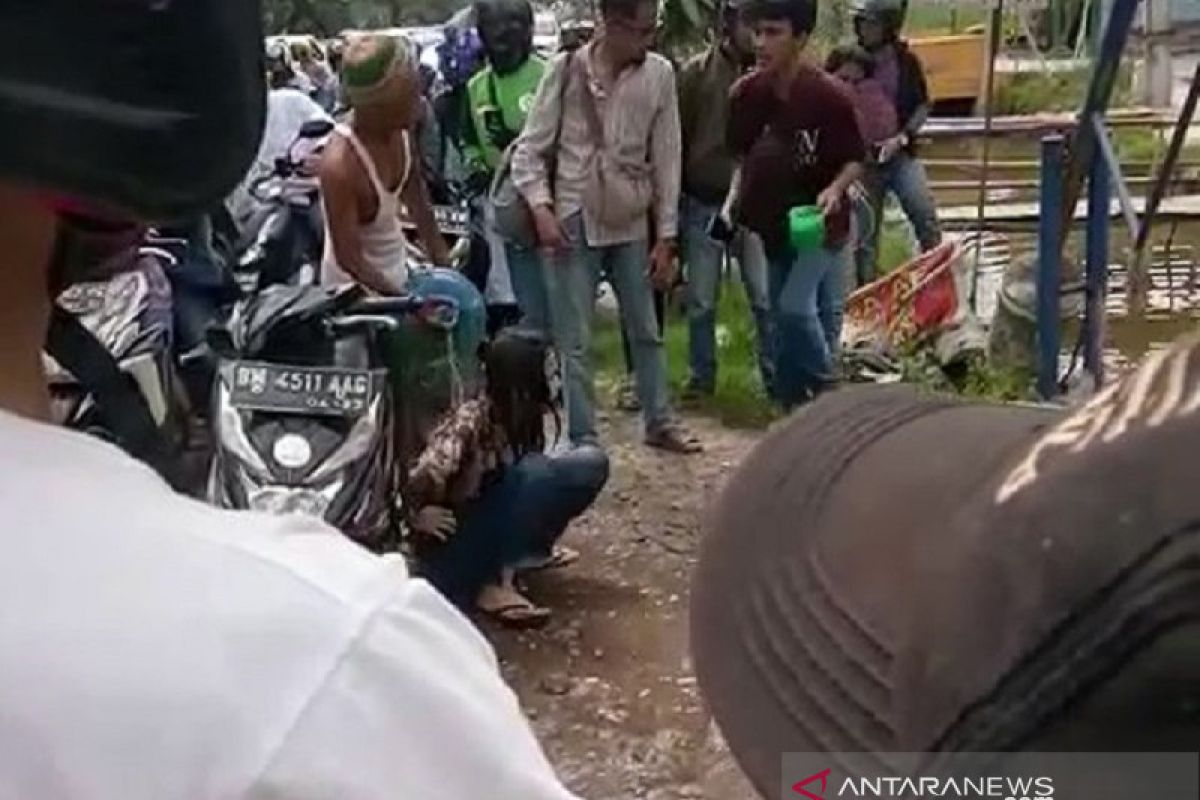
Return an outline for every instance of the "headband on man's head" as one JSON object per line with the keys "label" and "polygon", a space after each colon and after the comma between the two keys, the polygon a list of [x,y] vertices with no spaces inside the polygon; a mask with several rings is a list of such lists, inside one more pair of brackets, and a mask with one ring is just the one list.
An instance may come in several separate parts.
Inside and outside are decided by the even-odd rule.
{"label": "headband on man's head", "polygon": [[[374,51],[362,58],[353,43],[345,55],[342,67],[342,85],[345,96],[351,106],[369,105],[379,101],[383,96],[384,88],[391,77],[405,68],[415,69],[414,48],[408,40],[397,37],[373,35],[365,38],[375,44]],[[359,47],[364,47],[367,42],[359,42]]]}

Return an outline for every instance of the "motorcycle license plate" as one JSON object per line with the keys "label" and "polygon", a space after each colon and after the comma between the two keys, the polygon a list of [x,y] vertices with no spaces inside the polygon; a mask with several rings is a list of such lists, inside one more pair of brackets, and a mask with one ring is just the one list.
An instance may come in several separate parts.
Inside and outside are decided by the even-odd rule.
{"label": "motorcycle license plate", "polygon": [[368,370],[300,367],[256,362],[237,362],[232,365],[232,384],[230,402],[235,408],[291,414],[313,414],[337,416],[356,416],[365,412],[376,391],[377,376]]}
{"label": "motorcycle license plate", "polygon": [[467,215],[462,209],[452,206],[434,206],[433,211],[438,227],[444,234],[461,235],[465,233],[467,225]]}

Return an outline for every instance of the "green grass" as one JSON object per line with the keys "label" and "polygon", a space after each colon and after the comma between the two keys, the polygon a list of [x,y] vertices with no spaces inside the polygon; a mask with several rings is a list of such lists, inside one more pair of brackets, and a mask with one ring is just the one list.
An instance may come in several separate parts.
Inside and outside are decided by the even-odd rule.
{"label": "green grass", "polygon": [[956,9],[942,5],[928,5],[922,6],[914,4],[909,7],[905,22],[904,30],[906,34],[961,32],[974,25],[986,24],[989,12],[980,8],[966,8]]}
{"label": "green grass", "polygon": [[902,380],[929,392],[950,393],[971,399],[994,402],[1032,401],[1036,399],[1034,375],[1026,370],[993,366],[981,357],[957,364],[945,371],[934,361],[931,353],[924,349],[918,349],[899,356]]}
{"label": "green grass", "polygon": [[903,221],[885,222],[879,245],[878,268],[881,275],[889,273],[913,258],[912,237],[907,223]]}
{"label": "green grass", "polygon": [[[1059,72],[1025,72],[1005,75],[995,88],[995,113],[1002,115],[1031,114],[1050,111],[1076,111],[1083,105],[1090,78],[1090,71],[1087,67]],[[1109,107],[1116,108],[1128,105],[1131,99],[1132,69],[1129,64],[1121,64]]]}
{"label": "green grass", "polygon": [[995,401],[1031,401],[1036,399],[1034,376],[1027,371],[1010,368],[1006,369],[979,362],[970,365],[966,373],[958,382],[955,388],[963,397]]}
{"label": "green grass", "polygon": [[[718,379],[714,396],[701,402],[694,410],[735,428],[763,428],[779,415],[763,392],[757,366],[754,323],[745,295],[735,280],[724,284],[718,311],[717,340]],[[599,317],[592,343],[597,372],[597,389],[601,402],[613,402],[625,375],[619,328],[615,319]],[[688,374],[688,332],[686,318],[680,310],[669,308],[665,335],[670,386],[677,400],[685,387]]]}
{"label": "green grass", "polygon": [[[726,283],[719,305],[717,335],[719,372],[715,395],[688,410],[712,417],[728,427],[761,429],[780,417],[780,413],[764,395],[758,373],[753,320],[744,294],[736,283]],[[1032,396],[1032,377],[1025,373],[996,368],[981,362],[970,364],[958,374],[949,377],[933,363],[928,352],[918,351],[901,358],[903,380],[932,391],[954,392],[966,397],[995,401],[1029,400]],[[601,404],[612,406],[625,379],[625,368],[618,325],[614,317],[597,317],[593,346],[597,377],[597,393]],[[677,402],[686,384],[688,368],[688,335],[686,319],[681,311],[670,308],[665,335],[670,386]],[[907,248],[907,235],[901,230],[885,230],[884,243],[896,238]]]}
{"label": "green grass", "polygon": [[1030,114],[1048,111],[1058,111],[1077,110],[1082,104],[1088,83],[1088,73],[1084,70],[1074,70],[1067,72],[1047,73],[1039,72],[1017,73],[1006,76],[996,87],[995,110],[998,115],[1011,115]]}

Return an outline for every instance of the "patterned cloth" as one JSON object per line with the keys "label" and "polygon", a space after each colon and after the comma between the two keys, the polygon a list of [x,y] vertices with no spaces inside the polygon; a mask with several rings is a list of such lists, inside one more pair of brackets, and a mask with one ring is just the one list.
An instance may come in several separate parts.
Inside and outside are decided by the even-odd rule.
{"label": "patterned cloth", "polygon": [[886,351],[897,352],[914,343],[928,341],[936,334],[961,321],[967,310],[965,286],[968,278],[963,269],[963,246],[957,242],[946,242],[893,271],[886,276],[853,292],[846,301],[843,342],[852,347],[872,346]]}
{"label": "patterned cloth", "polygon": [[477,496],[487,475],[502,464],[507,450],[507,439],[502,429],[495,423],[490,400],[481,397],[467,401],[457,406],[442,419],[428,436],[426,445],[409,471],[404,494],[405,507],[411,514],[429,505],[454,508]]}

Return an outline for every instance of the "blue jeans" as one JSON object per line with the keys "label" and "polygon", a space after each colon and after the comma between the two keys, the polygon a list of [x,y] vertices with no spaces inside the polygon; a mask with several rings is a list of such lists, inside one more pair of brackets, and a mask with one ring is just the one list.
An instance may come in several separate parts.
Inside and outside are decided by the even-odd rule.
{"label": "blue jeans", "polygon": [[770,292],[773,332],[775,339],[775,398],[786,410],[807,401],[820,392],[833,378],[834,357],[838,353],[844,306],[844,280],[850,256],[849,246],[833,250],[823,248],[803,253],[787,252],[770,260]]}
{"label": "blue jeans", "polygon": [[913,227],[922,251],[927,251],[940,244],[942,236],[935,202],[928,185],[925,169],[921,163],[906,152],[900,152],[885,164],[868,166],[863,182],[870,201],[857,209],[860,235],[856,256],[856,270],[860,284],[870,282],[877,276],[878,245],[882,226],[883,202],[888,191],[895,194],[905,215]]}
{"label": "blue jeans", "polygon": [[587,446],[552,454],[530,453],[508,466],[458,513],[458,531],[444,544],[431,545],[419,553],[421,574],[448,599],[464,608],[472,608],[481,588],[499,577],[501,569],[549,557],[553,547],[573,519],[589,508],[608,480],[610,462],[599,447]]}
{"label": "blue jeans", "polygon": [[648,278],[649,254],[646,240],[596,247],[585,244],[582,214],[576,214],[563,222],[570,242],[565,251],[547,264],[544,272],[549,300],[552,331],[563,369],[568,434],[572,443],[596,442],[595,397],[591,347],[592,324],[598,287],[601,280],[607,278],[615,290],[625,331],[629,337],[638,395],[647,431],[654,431],[670,421],[670,414],[665,353],[655,314],[652,288]]}
{"label": "blue jeans", "polygon": [[537,249],[522,247],[507,241],[504,246],[513,291],[520,309],[522,326],[548,334],[550,329],[549,303],[542,259]]}
{"label": "blue jeans", "polygon": [[[716,313],[725,246],[711,239],[707,233],[709,225],[720,209],[685,196],[683,204],[684,258],[686,263],[689,342],[690,386],[694,389],[709,394],[715,389],[717,370],[715,331]],[[757,235],[743,227],[739,227],[729,248],[738,262],[741,279],[755,322],[759,366],[765,390],[770,394],[772,385],[772,369],[770,324],[767,293],[767,262],[761,239]]]}

